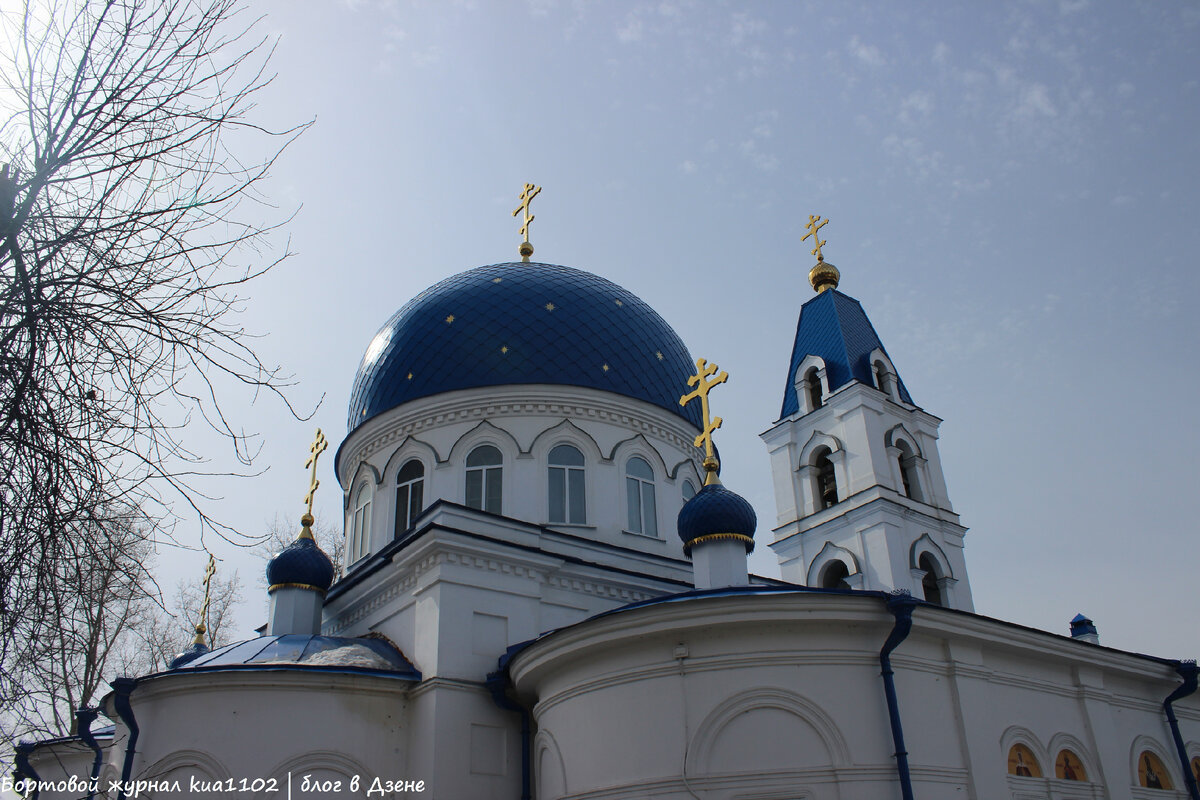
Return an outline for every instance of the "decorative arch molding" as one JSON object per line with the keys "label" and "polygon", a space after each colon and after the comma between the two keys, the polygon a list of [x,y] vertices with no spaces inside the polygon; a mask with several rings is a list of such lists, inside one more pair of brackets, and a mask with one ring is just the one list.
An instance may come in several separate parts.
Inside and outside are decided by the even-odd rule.
{"label": "decorative arch molding", "polygon": [[353,474],[353,478],[348,484],[343,493],[343,499],[344,513],[349,512],[353,501],[353,497],[361,486],[367,483],[371,488],[372,499],[383,480],[383,476],[370,462],[362,461],[358,466]]}
{"label": "decorative arch molding", "polygon": [[553,447],[559,444],[570,444],[584,451],[585,459],[604,461],[603,452],[593,436],[564,417],[561,421],[546,428],[536,435],[527,450],[521,454],[544,458]]}
{"label": "decorative arch molding", "polygon": [[619,458],[622,463],[630,457],[636,455],[652,459],[657,466],[658,473],[667,476],[668,468],[665,461],[660,453],[643,434],[639,433],[615,443],[607,458],[608,461],[615,461]]}
{"label": "decorative arch molding", "polygon": [[848,576],[860,575],[861,571],[858,560],[853,552],[830,542],[826,541],[823,547],[811,563],[807,574],[806,585],[811,586],[817,586],[822,572],[829,563],[835,561],[840,561],[846,565]]}
{"label": "decorative arch molding", "polygon": [[1096,768],[1096,762],[1087,748],[1081,740],[1071,734],[1060,732],[1051,737],[1048,749],[1051,759],[1047,767],[1047,776],[1052,777],[1056,776],[1056,766],[1059,753],[1063,750],[1070,750],[1081,762],[1089,783],[1096,783],[1099,774]]}
{"label": "decorative arch molding", "polygon": [[[536,772],[536,797],[552,797],[549,787],[560,786],[562,794],[568,794],[567,779],[567,773],[560,749],[554,737],[549,731],[541,729],[534,738],[534,765]],[[551,774],[546,774],[546,758],[550,759]]]}
{"label": "decorative arch molding", "polygon": [[914,570],[920,570],[919,563],[922,555],[929,555],[944,573],[934,577],[955,579],[948,559],[945,553],[933,540],[928,533],[923,533],[912,545],[910,549],[910,568]]}
{"label": "decorative arch molding", "polygon": [[694,461],[690,459],[683,459],[668,471],[667,477],[672,480],[680,481],[688,479],[692,479],[698,489],[702,485],[703,481]]}
{"label": "decorative arch molding", "polygon": [[1158,740],[1143,734],[1134,738],[1130,747],[1129,760],[1133,786],[1140,786],[1138,775],[1139,759],[1142,753],[1147,751],[1156,756],[1168,774],[1171,785],[1177,790],[1185,785],[1178,770],[1180,766],[1177,754],[1173,748],[1164,747]]}
{"label": "decorative arch molding", "polygon": [[811,465],[814,452],[822,447],[828,448],[833,453],[844,453],[844,448],[840,440],[833,436],[820,431],[814,431],[802,449],[798,463],[801,467]]}
{"label": "decorative arch molding", "polygon": [[500,449],[503,455],[514,458],[523,452],[516,438],[506,430],[495,425],[485,419],[464,433],[455,441],[446,459],[438,463],[440,465],[449,462],[457,462],[465,460],[466,455],[477,446],[485,444],[490,444]]}
{"label": "decorative arch molding", "polygon": [[915,437],[906,429],[903,423],[899,423],[887,431],[884,438],[886,447],[899,447],[898,442],[903,442],[908,446],[911,451],[912,455],[922,458],[924,457]]}
{"label": "decorative arch molding", "polygon": [[[343,775],[348,778],[356,775],[361,776],[368,785],[367,776],[374,776],[374,771],[368,769],[365,765],[348,755],[337,751],[325,750],[314,750],[285,760],[274,767],[267,775],[284,781],[288,773],[318,770],[325,770]],[[263,793],[259,796],[264,800],[278,800],[278,793]]]}
{"label": "decorative arch molding", "polygon": [[228,780],[232,776],[225,766],[212,755],[207,752],[189,749],[174,751],[160,759],[144,770],[143,774],[138,776],[150,780],[158,779],[169,776],[171,772],[183,768],[193,768],[204,773],[208,777],[214,780]]}
{"label": "decorative arch molding", "polygon": [[382,469],[382,476],[386,480],[388,475],[393,477],[390,483],[394,484],[394,474],[398,468],[411,459],[415,458],[428,466],[444,463],[444,459],[440,457],[433,445],[408,434],[392,452]]}
{"label": "decorative arch molding", "polygon": [[850,764],[850,752],[845,739],[831,716],[815,703],[800,695],[784,689],[772,687],[755,687],[732,695],[713,709],[700,724],[688,748],[684,773],[691,775],[702,774],[703,766],[712,762],[713,748],[725,727],[745,713],[759,709],[773,709],[792,714],[812,727],[829,752],[833,768]]}
{"label": "decorative arch molding", "polygon": [[887,378],[885,386],[876,385],[875,387],[886,394],[891,400],[898,403],[900,402],[898,373],[887,354],[880,348],[876,348],[870,352],[868,363],[873,377],[877,384],[876,369],[876,363],[881,364],[886,372]]}
{"label": "decorative arch molding", "polygon": [[793,376],[793,389],[796,393],[797,407],[803,415],[815,410],[805,390],[805,375],[815,367],[817,379],[820,385],[820,394],[822,403],[830,394],[826,365],[823,358],[814,354],[808,354],[801,362]]}
{"label": "decorative arch molding", "polygon": [[1026,746],[1034,755],[1038,761],[1042,774],[1047,775],[1047,765],[1049,765],[1049,774],[1053,774],[1053,763],[1047,750],[1033,732],[1023,726],[1013,725],[1006,729],[1001,736],[999,757],[1005,765],[1013,745],[1021,744]]}

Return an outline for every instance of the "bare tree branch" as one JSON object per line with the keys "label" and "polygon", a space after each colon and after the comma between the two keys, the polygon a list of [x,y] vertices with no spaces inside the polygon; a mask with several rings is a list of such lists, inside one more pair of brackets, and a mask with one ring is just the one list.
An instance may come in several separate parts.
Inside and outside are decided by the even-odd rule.
{"label": "bare tree branch", "polygon": [[[271,43],[253,33],[254,22],[230,0],[54,0],[0,12],[0,108],[16,108],[0,125],[0,704],[18,693],[16,647],[37,639],[50,607],[65,615],[85,612],[55,602],[55,584],[78,558],[102,556],[103,509],[132,506],[151,519],[155,536],[169,536],[177,506],[198,522],[201,539],[210,531],[243,545],[252,541],[210,516],[202,479],[225,473],[184,439],[189,425],[203,424],[225,437],[242,469],[252,462],[256,445],[227,415],[230,391],[267,392],[287,404],[288,377],[256,356],[252,339],[237,321],[245,285],[287,256],[262,257],[269,236],[285,224],[257,191],[276,159],[307,125],[272,132],[250,118],[258,96],[270,83]],[[81,627],[100,632],[84,648],[96,652],[110,645],[120,620],[79,619]],[[86,702],[87,690],[63,700]]]}

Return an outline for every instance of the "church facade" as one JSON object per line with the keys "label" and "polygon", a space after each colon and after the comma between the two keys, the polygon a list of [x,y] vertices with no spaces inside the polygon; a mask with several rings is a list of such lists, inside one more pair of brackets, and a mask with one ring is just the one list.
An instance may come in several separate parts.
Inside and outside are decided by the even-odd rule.
{"label": "church facade", "polygon": [[[269,565],[270,619],[265,635],[212,651],[199,645],[163,673],[119,679],[100,710],[113,724],[93,735],[89,714],[79,736],[18,746],[18,772],[43,781],[42,798],[88,796],[54,787],[68,775],[98,779],[97,796],[115,796],[138,780],[153,783],[140,796],[316,797],[430,797],[444,800],[609,799],[818,800],[1060,798],[1200,798],[1200,707],[1194,663],[1106,648],[1082,616],[1065,637],[974,613],[961,523],[949,499],[937,448],[939,419],[916,405],[859,302],[837,290],[838,274],[819,254],[811,279],[817,292],[801,309],[778,420],[762,435],[772,467],[778,515],[766,540],[780,559],[782,581],[746,576],[746,553],[754,544],[754,511],[721,481],[712,449],[705,371],[666,322],[636,295],[594,274],[526,260],[477,268],[439,282],[400,309],[368,345],[351,395],[347,434],[333,457],[345,499],[346,573],[338,583],[309,527]],[[690,388],[705,401],[680,405]]]}

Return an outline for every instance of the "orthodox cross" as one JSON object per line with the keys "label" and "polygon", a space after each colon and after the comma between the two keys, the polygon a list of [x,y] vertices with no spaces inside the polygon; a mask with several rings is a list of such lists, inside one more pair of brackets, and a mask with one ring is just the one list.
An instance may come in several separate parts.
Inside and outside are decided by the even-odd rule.
{"label": "orthodox cross", "polygon": [[728,378],[727,372],[722,371],[717,375],[718,365],[708,364],[704,357],[696,360],[697,373],[688,379],[688,386],[695,387],[693,391],[682,396],[679,401],[681,406],[686,406],[688,402],[697,397],[701,398],[701,406],[703,426],[702,431],[694,440],[694,446],[699,447],[703,444],[706,452],[705,466],[708,470],[710,461],[715,471],[716,463],[712,441],[712,433],[721,427],[722,421],[720,417],[710,418],[708,394],[712,388],[726,382]]}
{"label": "orthodox cross", "polygon": [[524,262],[528,261],[533,252],[529,239],[529,225],[535,218],[530,212],[530,202],[541,192],[541,187],[536,187],[531,183],[525,183],[524,188],[519,197],[522,202],[511,214],[515,217],[523,211],[523,223],[518,232],[525,238],[519,250]]}
{"label": "orthodox cross", "polygon": [[216,572],[215,559],[210,552],[208,562],[202,583],[203,587],[203,600],[199,615],[199,620],[196,626],[197,643],[203,643],[203,636],[208,630],[208,618],[211,596],[211,582]]}
{"label": "orthodox cross", "polygon": [[822,220],[819,215],[810,215],[807,228],[809,231],[802,239],[802,241],[806,240],[811,236],[814,241],[814,247],[810,254],[817,256],[818,263],[823,263],[823,256],[822,249],[826,242],[818,238],[818,230],[828,223],[828,219]]}
{"label": "orthodox cross", "polygon": [[305,463],[305,467],[311,467],[310,483],[308,493],[304,496],[304,501],[307,505],[307,516],[312,517],[312,507],[316,491],[320,483],[316,476],[318,457],[328,448],[328,443],[321,430],[318,428],[313,442],[310,448],[310,455]]}

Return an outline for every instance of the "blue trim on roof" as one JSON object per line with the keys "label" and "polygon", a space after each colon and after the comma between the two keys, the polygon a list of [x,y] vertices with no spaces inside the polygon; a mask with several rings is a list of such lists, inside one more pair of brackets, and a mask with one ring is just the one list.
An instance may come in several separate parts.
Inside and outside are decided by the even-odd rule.
{"label": "blue trim on roof", "polygon": [[[869,356],[877,348],[888,354],[858,300],[831,289],[819,293],[802,306],[785,387],[780,419],[796,414],[799,409],[794,383],[796,371],[807,355],[815,355],[824,359],[829,391],[833,392],[852,381],[857,381],[873,388],[874,382]],[[906,403],[914,403],[898,373],[899,397]]]}
{"label": "blue trim on roof", "polygon": [[699,404],[680,407],[678,400],[693,369],[692,356],[674,331],[647,303],[617,284],[584,271],[549,264],[509,262],[480,267],[442,280],[408,302],[382,327],[368,347],[356,375],[348,411],[347,429],[351,432],[372,417],[415,399],[454,390],[513,384],[558,384],[605,390],[658,405],[700,428]]}

